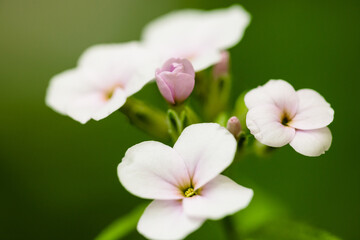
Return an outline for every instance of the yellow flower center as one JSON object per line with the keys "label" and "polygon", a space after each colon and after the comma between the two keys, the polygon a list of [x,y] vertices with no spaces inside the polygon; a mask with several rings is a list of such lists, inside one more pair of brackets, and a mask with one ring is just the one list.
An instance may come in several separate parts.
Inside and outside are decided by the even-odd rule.
{"label": "yellow flower center", "polygon": [[189,197],[188,198],[193,196],[198,194],[197,193],[192,187],[190,187],[185,191],[184,192],[185,197]]}

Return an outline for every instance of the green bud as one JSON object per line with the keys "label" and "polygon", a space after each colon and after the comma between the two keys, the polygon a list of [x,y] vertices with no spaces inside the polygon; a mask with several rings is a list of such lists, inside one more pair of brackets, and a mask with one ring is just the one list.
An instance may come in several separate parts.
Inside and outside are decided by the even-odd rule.
{"label": "green bud", "polygon": [[125,114],[128,118],[131,124],[150,135],[160,140],[167,141],[170,137],[168,132],[166,114],[159,110],[150,106],[139,100],[132,97],[127,99],[126,103],[120,109],[121,112]]}

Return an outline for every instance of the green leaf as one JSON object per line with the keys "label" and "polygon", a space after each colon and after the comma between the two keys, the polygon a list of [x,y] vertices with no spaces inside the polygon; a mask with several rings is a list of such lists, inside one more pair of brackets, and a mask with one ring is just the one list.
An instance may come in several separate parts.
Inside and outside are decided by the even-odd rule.
{"label": "green leaf", "polygon": [[144,204],[139,206],[126,215],[116,220],[103,230],[95,239],[96,240],[116,240],[120,239],[124,237],[130,233],[135,229],[136,229],[137,223],[139,219],[147,205]]}

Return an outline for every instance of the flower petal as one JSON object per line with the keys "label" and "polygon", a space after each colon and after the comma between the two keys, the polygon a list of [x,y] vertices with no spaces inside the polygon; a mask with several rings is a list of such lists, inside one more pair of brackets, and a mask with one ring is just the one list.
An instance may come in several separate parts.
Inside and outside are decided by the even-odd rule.
{"label": "flower petal", "polygon": [[50,83],[47,89],[46,98],[46,104],[54,110],[61,114],[65,114],[69,103],[76,95],[77,90],[81,81],[79,81],[82,77],[76,69],[71,69],[54,76],[50,81]]}
{"label": "flower petal", "polygon": [[128,96],[140,90],[143,86],[154,78],[154,72],[156,68],[160,63],[158,58],[149,50],[148,50],[139,43],[134,41],[135,42],[130,42],[118,44],[103,44],[92,46],[83,53],[78,62],[79,67],[88,71],[92,74],[98,76],[99,83],[99,87],[103,87],[107,85],[107,88],[112,87],[115,85],[119,85],[123,87]]}
{"label": "flower petal", "polygon": [[[180,57],[189,59],[193,64],[196,71],[206,68],[220,60],[220,55],[219,51],[229,48],[237,44],[241,39],[246,28],[250,21],[250,16],[240,5],[235,5],[225,9],[220,9],[211,11],[191,10],[182,10],[170,13],[153,21],[146,26],[143,32],[142,39],[147,46],[154,50],[165,60],[172,57]],[[197,58],[201,56],[202,60],[211,59],[212,57],[206,57],[206,53],[213,54],[215,51],[218,55],[215,62],[208,62],[207,65],[198,63]]]}
{"label": "flower petal", "polygon": [[118,167],[118,174],[120,181],[128,191],[137,196],[150,199],[179,199],[183,198],[183,194],[180,189],[190,186],[190,179],[184,162],[176,152],[170,147],[161,143],[153,141],[147,141],[136,145],[128,149],[122,161]]}
{"label": "flower petal", "polygon": [[268,104],[275,104],[279,109],[288,114],[291,119],[295,115],[298,108],[299,99],[294,88],[290,84],[283,80],[270,80],[264,85],[252,90],[246,94],[245,99],[245,104],[249,109],[259,105]]}
{"label": "flower petal", "polygon": [[305,130],[316,129],[325,127],[330,124],[333,120],[334,116],[334,111],[326,101],[320,94],[313,90],[309,89],[302,89],[297,91],[297,94],[299,98],[299,107],[296,115],[289,124],[291,126],[295,128]]}
{"label": "flower petal", "polygon": [[293,138],[295,134],[295,128],[289,127],[282,125],[281,120],[282,111],[279,108],[272,104],[265,104],[263,105],[254,107],[249,110],[246,117],[246,123],[248,128],[257,140],[263,144],[273,147],[281,147],[289,143]]}
{"label": "flower petal", "polygon": [[111,98],[109,102],[101,89],[99,90],[93,83],[93,78],[85,73],[85,72],[78,69],[71,70],[68,70],[53,77],[47,90],[46,103],[49,107],[62,114],[70,116],[71,118],[84,124],[92,118],[99,120],[99,116],[105,117],[123,105],[126,100],[126,96],[120,90],[117,94],[113,94],[113,98]]}
{"label": "flower petal", "polygon": [[332,135],[330,129],[326,127],[321,129],[311,130],[297,130],[294,139],[289,143],[297,152],[306,156],[319,156],[329,149],[331,145],[332,139]]}
{"label": "flower petal", "polygon": [[242,209],[246,208],[250,202],[253,196],[253,190],[239,185],[232,180],[225,176],[219,175],[201,188],[199,195],[196,195],[190,198],[185,198],[183,201],[184,209],[187,215],[193,217],[204,218],[208,218],[216,220],[224,217],[224,216],[233,214]]}
{"label": "flower petal", "polygon": [[47,90],[46,103],[56,111],[65,115],[68,115],[81,123],[85,123],[91,119],[99,120],[106,117],[119,108],[125,103],[127,97],[137,92],[148,82],[153,78],[155,68],[157,65],[157,61],[152,54],[138,43],[130,42],[131,43],[100,45],[94,46],[85,51],[80,60],[76,69],[66,71],[53,77]]}
{"label": "flower petal", "polygon": [[184,212],[183,207],[181,201],[171,200],[155,200],[148,206],[138,222],[137,229],[142,235],[149,239],[167,240],[178,239],[183,239],[192,232],[199,228],[203,223],[205,219],[194,218],[188,217]]}
{"label": "flower petal", "polygon": [[192,180],[193,187],[196,189],[201,187],[219,174],[230,165],[233,160],[236,151],[237,143],[235,139],[228,130],[215,123],[202,123],[192,125],[186,128],[182,133],[175,144],[174,149],[181,157],[185,162]]}

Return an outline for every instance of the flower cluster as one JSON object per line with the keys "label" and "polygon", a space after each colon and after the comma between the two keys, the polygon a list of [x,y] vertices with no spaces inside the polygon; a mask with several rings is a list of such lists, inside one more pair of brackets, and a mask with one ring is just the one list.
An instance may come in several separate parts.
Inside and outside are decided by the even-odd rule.
{"label": "flower cluster", "polygon": [[[182,239],[200,227],[206,219],[217,220],[234,213],[248,206],[253,196],[253,190],[239,185],[221,173],[232,164],[237,151],[252,148],[259,142],[265,147],[281,147],[288,144],[298,152],[306,156],[319,156],[330,148],[332,136],[328,126],[334,119],[334,111],[322,96],[314,90],[308,89],[295,90],[290,84],[282,80],[271,80],[264,85],[241,94],[233,110],[230,110],[229,97],[231,88],[230,55],[226,50],[236,45],[241,39],[246,28],[250,21],[250,16],[239,4],[228,8],[210,11],[190,10],[182,10],[168,14],[148,24],[143,31],[142,40],[126,43],[97,45],[85,51],[78,62],[77,67],[54,76],[47,90],[46,103],[57,112],[69,116],[82,124],[92,119],[97,120],[103,119],[118,109],[127,116],[132,124],[166,143],[171,141],[175,144],[172,148],[160,142],[148,141],[140,143],[128,149],[118,168],[118,176],[121,183],[129,192],[141,198],[153,200],[143,213],[136,228],[142,235],[150,239]],[[133,95],[154,79],[162,96],[170,104],[167,112],[162,111],[133,97]],[[191,96],[198,104],[198,111],[194,111],[191,102],[186,100]]]}

